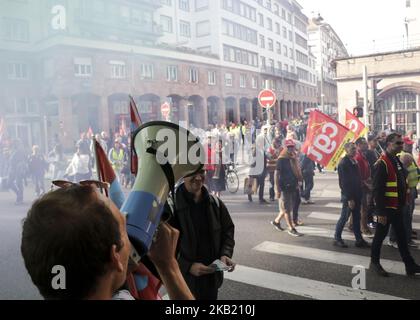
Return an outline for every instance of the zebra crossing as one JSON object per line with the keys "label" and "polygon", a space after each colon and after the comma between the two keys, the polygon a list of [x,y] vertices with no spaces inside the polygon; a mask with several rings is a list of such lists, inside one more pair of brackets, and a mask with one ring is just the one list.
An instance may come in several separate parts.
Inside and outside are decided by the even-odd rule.
{"label": "zebra crossing", "polygon": [[[365,268],[369,274],[370,250],[351,251],[350,253],[332,246],[335,230],[335,225],[339,218],[341,210],[330,210],[334,209],[341,209],[342,203],[329,202],[322,206],[331,212],[325,212],[317,205],[317,211],[300,212],[301,217],[305,220],[305,226],[297,227],[298,231],[304,235],[301,239],[321,239],[324,249],[306,245],[307,241],[303,244],[298,240],[294,243],[294,238],[286,237],[286,241],[272,241],[262,241],[250,248],[253,253],[263,254],[268,257],[279,257],[281,262],[285,258],[299,259],[300,263],[309,266],[313,263],[320,263],[339,270],[346,269],[349,275],[352,267],[359,266]],[[270,271],[265,268],[259,268],[254,265],[239,264],[234,272],[225,274],[225,278],[231,281],[276,291],[304,298],[319,300],[404,300],[407,296],[400,296],[391,290],[369,290],[353,289],[351,283],[345,285],[336,283],[330,279],[322,281],[300,274],[296,275],[287,273]],[[381,259],[381,263],[385,269],[396,277],[405,275],[405,266],[397,254],[391,259]],[[344,230],[341,238],[345,240],[354,241],[354,234]],[[237,198],[225,201],[230,208],[231,204],[236,209],[240,202]],[[267,227],[275,234],[282,234],[277,231],[265,221]],[[420,230],[420,224],[415,222],[412,228]],[[325,249],[326,242],[331,245],[331,249]],[[420,210],[415,212],[415,217],[420,216]],[[250,216],[247,211],[243,217]],[[303,211],[312,207],[303,207]],[[316,220],[320,223],[311,223]],[[234,213],[236,218],[239,213]],[[256,215],[261,214],[260,210]],[[420,241],[415,242],[420,245]]]}

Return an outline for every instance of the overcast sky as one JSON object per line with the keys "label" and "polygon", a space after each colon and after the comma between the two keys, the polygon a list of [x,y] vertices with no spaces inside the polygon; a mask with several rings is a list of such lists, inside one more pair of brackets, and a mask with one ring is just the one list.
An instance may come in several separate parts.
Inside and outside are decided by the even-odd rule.
{"label": "overcast sky", "polygon": [[332,26],[346,46],[351,55],[359,55],[382,51],[390,51],[403,49],[403,36],[405,32],[404,20],[406,15],[405,6],[405,0],[297,0],[304,7],[304,12],[309,18],[313,16],[312,12],[320,13],[324,20]]}

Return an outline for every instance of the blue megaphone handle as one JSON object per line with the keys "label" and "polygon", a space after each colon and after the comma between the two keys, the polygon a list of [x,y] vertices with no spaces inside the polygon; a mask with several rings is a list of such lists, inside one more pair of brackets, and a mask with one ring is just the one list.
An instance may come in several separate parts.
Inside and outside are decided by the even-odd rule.
{"label": "blue megaphone handle", "polygon": [[132,191],[120,211],[127,213],[127,233],[132,244],[142,258],[149,250],[155,233],[160,221],[163,210],[163,206],[153,194],[142,191]]}

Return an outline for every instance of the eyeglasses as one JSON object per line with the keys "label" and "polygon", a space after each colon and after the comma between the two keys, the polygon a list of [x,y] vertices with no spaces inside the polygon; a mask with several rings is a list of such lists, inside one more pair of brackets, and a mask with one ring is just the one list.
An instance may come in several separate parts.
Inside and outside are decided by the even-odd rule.
{"label": "eyeglasses", "polygon": [[62,188],[67,188],[80,185],[81,186],[94,186],[98,188],[99,189],[104,189],[108,190],[110,186],[110,184],[109,183],[96,180],[86,180],[75,183],[70,181],[62,180],[54,180],[53,182],[52,180],[51,191],[52,189],[53,191],[54,187]]}

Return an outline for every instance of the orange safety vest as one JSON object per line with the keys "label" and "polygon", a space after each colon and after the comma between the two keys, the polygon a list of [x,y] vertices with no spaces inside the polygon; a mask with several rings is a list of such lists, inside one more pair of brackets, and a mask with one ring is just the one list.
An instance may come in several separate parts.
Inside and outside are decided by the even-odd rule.
{"label": "orange safety vest", "polygon": [[385,208],[398,210],[398,187],[397,174],[395,170],[394,166],[391,160],[386,154],[383,154],[379,159],[384,162],[388,176],[387,176],[385,196]]}

